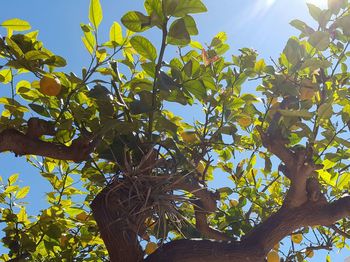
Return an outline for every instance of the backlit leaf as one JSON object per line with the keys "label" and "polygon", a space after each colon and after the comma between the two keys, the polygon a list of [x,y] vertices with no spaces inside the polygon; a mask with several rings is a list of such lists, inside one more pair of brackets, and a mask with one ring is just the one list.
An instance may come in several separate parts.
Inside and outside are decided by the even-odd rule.
{"label": "backlit leaf", "polygon": [[136,11],[129,11],[131,12],[127,12],[121,19],[123,25],[131,31],[136,32],[141,32],[147,30],[150,26],[151,24],[150,17],[146,16],[140,12]]}
{"label": "backlit leaf", "polygon": [[28,186],[26,186],[22,188],[17,192],[16,197],[17,199],[21,199],[27,197],[25,196],[29,193],[30,187]]}
{"label": "backlit leaf", "polygon": [[112,27],[111,25],[109,36],[110,34],[110,41],[114,42],[120,45],[122,44],[123,38],[122,33],[122,29],[119,23],[115,22],[114,21]]}
{"label": "backlit leaf", "polygon": [[186,45],[190,43],[191,39],[190,40],[190,35],[186,27],[185,20],[182,18],[174,21],[171,25],[169,30],[167,42],[170,44],[175,45]]}
{"label": "backlit leaf", "polygon": [[137,53],[146,58],[152,61],[155,61],[157,57],[157,53],[156,49],[150,41],[146,38],[142,36],[134,36],[130,39],[130,43],[132,46],[137,52]]}
{"label": "backlit leaf", "polygon": [[89,19],[90,21],[96,29],[97,29],[101,22],[103,17],[101,5],[99,0],[92,0],[90,1],[89,14]]}
{"label": "backlit leaf", "polygon": [[30,30],[31,28],[30,24],[27,21],[16,18],[12,19],[10,19],[3,22],[0,25],[10,30],[17,31],[21,31]]}

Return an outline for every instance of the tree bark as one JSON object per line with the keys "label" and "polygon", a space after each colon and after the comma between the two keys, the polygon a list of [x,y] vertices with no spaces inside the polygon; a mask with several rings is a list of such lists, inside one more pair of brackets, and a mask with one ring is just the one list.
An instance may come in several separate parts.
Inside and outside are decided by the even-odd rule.
{"label": "tree bark", "polygon": [[169,242],[144,260],[150,262],[212,262],[216,261],[225,262],[259,262],[264,260],[268,252],[272,249],[275,244],[294,231],[302,227],[323,225],[321,226],[330,226],[341,218],[350,216],[350,197],[345,197],[329,204],[322,204],[309,202],[297,208],[293,208],[283,207],[265,221],[255,228],[244,238],[239,242],[223,242],[207,240],[186,240],[186,239]]}
{"label": "tree bark", "polygon": [[143,260],[143,253],[141,248],[138,243],[137,234],[123,217],[122,213],[115,209],[113,203],[110,202],[116,197],[123,200],[126,196],[113,196],[113,198],[108,197],[109,194],[112,187],[110,186],[105,188],[96,196],[91,205],[94,218],[99,228],[101,237],[106,245],[110,258],[110,262],[137,262]]}

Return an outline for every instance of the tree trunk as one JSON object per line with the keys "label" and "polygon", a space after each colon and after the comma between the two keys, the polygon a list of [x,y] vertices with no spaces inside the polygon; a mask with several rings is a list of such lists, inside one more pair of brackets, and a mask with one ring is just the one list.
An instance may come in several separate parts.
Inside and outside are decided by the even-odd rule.
{"label": "tree trunk", "polygon": [[125,199],[125,196],[122,196],[113,191],[113,187],[108,186],[99,193],[92,202],[91,206],[93,214],[99,228],[101,237],[105,244],[109,254],[110,262],[137,262],[143,260],[143,253],[141,248],[138,243],[137,237],[137,233],[131,230],[127,220],[123,218],[122,213],[118,210],[116,210],[113,200],[117,201],[121,199]]}

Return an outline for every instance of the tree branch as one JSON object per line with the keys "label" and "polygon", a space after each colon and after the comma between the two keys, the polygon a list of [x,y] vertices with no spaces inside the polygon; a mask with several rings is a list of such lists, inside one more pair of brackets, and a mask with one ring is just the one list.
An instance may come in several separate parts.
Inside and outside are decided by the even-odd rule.
{"label": "tree branch", "polygon": [[346,217],[350,216],[350,197],[346,197],[328,204],[321,205],[313,202],[307,202],[302,206],[295,208],[289,208],[283,207],[243,238],[241,242],[220,242],[204,240],[185,240],[173,241],[164,245],[146,259],[147,262],[160,261],[184,262],[189,261],[193,262],[208,261],[234,262],[243,261],[249,262],[264,261],[265,256],[274,246],[277,243],[285,237],[301,227],[314,226],[322,225],[323,226],[330,226],[340,219]]}
{"label": "tree branch", "polygon": [[199,232],[204,236],[211,239],[228,241],[233,239],[231,238],[221,232],[214,229],[209,226],[207,219],[207,215],[216,211],[216,201],[218,198],[217,194],[210,191],[206,188],[202,186],[196,181],[194,177],[179,177],[173,185],[174,188],[188,192],[194,195],[197,199],[193,201],[194,211],[195,211],[196,227]]}
{"label": "tree branch", "polygon": [[0,152],[10,151],[18,155],[35,155],[62,160],[70,160],[76,162],[80,162],[88,159],[90,154],[95,149],[95,142],[91,141],[87,138],[80,137],[74,140],[73,141],[71,146],[66,146],[62,144],[50,142],[42,141],[39,137],[43,135],[54,135],[55,133],[51,122],[35,118],[31,118],[28,122],[28,128],[26,134],[14,129],[6,129],[0,132]]}

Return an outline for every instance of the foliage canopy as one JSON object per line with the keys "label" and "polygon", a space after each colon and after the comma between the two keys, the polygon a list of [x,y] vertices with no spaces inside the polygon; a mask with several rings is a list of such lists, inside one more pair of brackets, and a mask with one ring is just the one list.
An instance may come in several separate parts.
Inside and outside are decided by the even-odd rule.
{"label": "foliage canopy", "polygon": [[[350,144],[348,137],[350,125],[350,101],[348,64],[350,36],[350,6],[347,0],[330,0],[325,11],[308,3],[309,12],[318,26],[314,28],[299,20],[292,20],[291,25],[300,31],[300,35],[291,37],[277,60],[267,61],[259,59],[257,51],[242,47],[237,55],[228,55],[227,35],[221,31],[207,45],[190,39],[199,33],[193,15],[207,11],[201,0],[144,0],[145,12],[131,11],[110,26],[109,39],[100,40],[99,27],[104,15],[99,0],[91,0],[88,15],[90,24],[81,24],[83,44],[91,58],[91,63],[78,73],[65,72],[66,60],[46,48],[28,22],[15,18],[1,23],[8,33],[0,39],[0,82],[12,91],[12,97],[1,97],[0,151],[11,151],[26,158],[51,185],[52,189],[47,195],[48,207],[36,215],[27,213],[24,199],[31,188],[18,186],[18,173],[1,182],[0,201],[4,236],[1,241],[9,252],[0,256],[1,261],[107,261],[109,256],[112,261],[140,261],[147,253],[146,261],[164,261],[167,256],[178,262],[186,254],[194,262],[202,256],[211,262],[223,255],[232,261],[262,261],[266,258],[281,256],[287,261],[304,261],[319,249],[348,248],[350,199],[346,195],[350,188]],[[192,123],[185,122],[181,116],[181,109],[201,108],[202,114]],[[226,176],[230,183],[213,191],[208,189],[208,183]],[[160,47],[147,38],[147,30],[159,31],[161,36]],[[165,62],[164,56],[169,47],[177,50],[177,55]],[[224,242],[195,241],[190,238],[213,239]],[[247,85],[256,87],[254,92],[245,92]],[[44,87],[40,79],[53,83]],[[50,85],[57,89],[50,91]]]}

